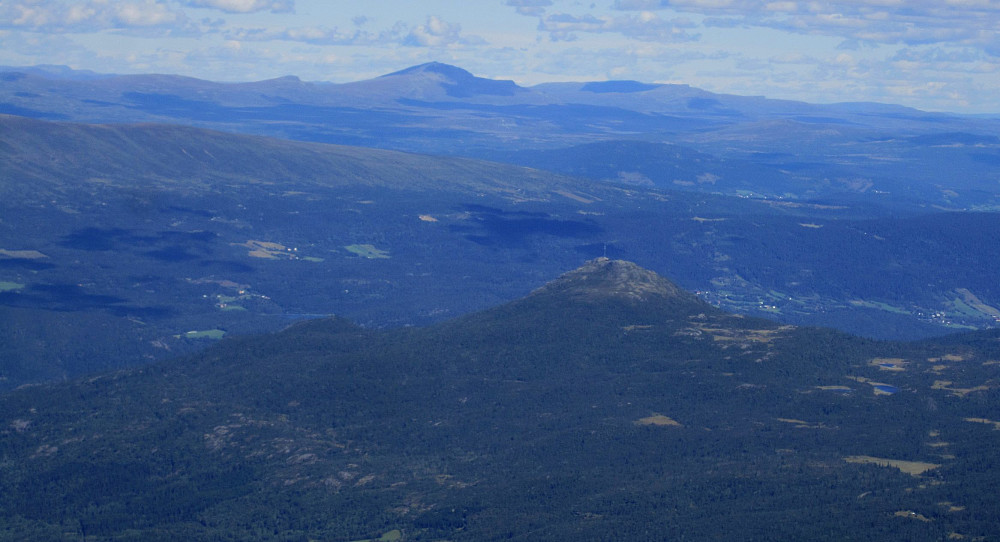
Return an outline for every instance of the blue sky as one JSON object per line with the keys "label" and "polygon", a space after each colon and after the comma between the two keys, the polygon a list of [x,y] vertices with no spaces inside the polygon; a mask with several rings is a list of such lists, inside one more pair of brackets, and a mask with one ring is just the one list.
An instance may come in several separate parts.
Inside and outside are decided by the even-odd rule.
{"label": "blue sky", "polygon": [[927,110],[1000,114],[1000,0],[852,0],[797,2],[777,0],[371,0],[365,3],[330,0],[0,0],[0,65],[56,64],[108,73],[173,73],[219,81],[258,80],[292,74],[311,81],[345,82],[368,78],[432,60],[455,64],[483,77],[511,79],[525,86],[544,82],[620,79],[688,84],[716,92],[821,102],[870,101],[902,104]]}

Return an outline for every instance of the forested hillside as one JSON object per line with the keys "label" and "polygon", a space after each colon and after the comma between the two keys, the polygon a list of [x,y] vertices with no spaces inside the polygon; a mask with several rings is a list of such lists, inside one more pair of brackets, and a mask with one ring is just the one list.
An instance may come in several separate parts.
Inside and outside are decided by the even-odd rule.
{"label": "forested hillside", "polygon": [[374,332],[336,318],[300,323],[272,336],[225,340],[197,356],[63,384],[27,388],[0,397],[3,531],[11,539],[257,539],[554,540],[630,540],[637,537],[753,539],[757,540],[878,538],[896,540],[990,537],[995,527],[997,382],[1000,342],[993,331],[924,344],[885,343],[723,313],[632,263],[599,259],[512,303],[426,328]]}

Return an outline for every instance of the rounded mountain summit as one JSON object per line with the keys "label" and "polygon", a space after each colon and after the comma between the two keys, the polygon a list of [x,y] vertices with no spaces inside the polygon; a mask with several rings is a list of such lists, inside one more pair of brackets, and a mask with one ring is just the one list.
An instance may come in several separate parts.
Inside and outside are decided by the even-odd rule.
{"label": "rounded mountain summit", "polygon": [[579,268],[564,274],[555,280],[532,292],[531,296],[566,296],[578,300],[599,302],[614,299],[634,301],[648,301],[656,298],[689,303],[700,306],[709,306],[694,295],[680,288],[669,280],[632,262],[601,257],[587,262]]}

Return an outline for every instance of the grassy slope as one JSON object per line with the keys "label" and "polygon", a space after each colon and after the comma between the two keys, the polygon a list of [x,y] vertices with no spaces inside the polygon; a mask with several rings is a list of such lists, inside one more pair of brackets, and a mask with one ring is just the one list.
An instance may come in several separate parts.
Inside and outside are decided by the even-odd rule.
{"label": "grassy slope", "polygon": [[556,188],[566,189],[577,182],[567,178],[530,169],[465,159],[443,158],[364,148],[296,142],[250,136],[227,134],[179,126],[159,125],[96,125],[42,122],[19,117],[0,116],[0,178],[4,192],[40,184],[56,191],[92,179],[108,179],[126,186],[184,190],[204,189],[203,183],[222,184],[241,184],[255,181],[296,186],[363,186],[413,190],[446,190],[499,192],[516,191],[526,197],[538,197]]}

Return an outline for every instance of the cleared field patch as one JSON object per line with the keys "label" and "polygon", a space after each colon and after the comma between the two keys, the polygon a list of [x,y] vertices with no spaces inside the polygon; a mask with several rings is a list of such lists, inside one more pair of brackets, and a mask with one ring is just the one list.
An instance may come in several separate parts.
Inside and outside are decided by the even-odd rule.
{"label": "cleared field patch", "polygon": [[217,340],[223,338],[226,332],[218,329],[210,329],[212,330],[190,331],[180,335],[176,335],[177,338],[198,339],[208,339]]}
{"label": "cleared field patch", "polygon": [[0,256],[17,259],[39,259],[48,258],[48,256],[36,250],[12,250],[0,249]]}
{"label": "cleared field patch", "polygon": [[234,246],[242,246],[249,249],[248,256],[255,258],[277,260],[278,259],[286,259],[290,260],[297,259],[296,249],[287,247],[279,243],[256,240],[249,240],[244,243],[233,243]]}
{"label": "cleared field patch", "polygon": [[881,302],[861,300],[849,300],[850,304],[855,307],[860,307],[871,308],[899,314],[907,315],[911,314],[911,311]]}
{"label": "cleared field patch", "polygon": [[984,418],[964,418],[964,421],[976,423],[980,423],[989,425],[993,425],[994,430],[1000,430],[1000,422],[991,420]]}
{"label": "cleared field patch", "polygon": [[894,517],[901,517],[916,520],[923,522],[931,522],[932,520],[923,515],[913,511],[908,510],[904,510],[895,512]]}
{"label": "cleared field patch", "polygon": [[826,391],[832,391],[842,393],[852,393],[853,389],[847,386],[839,385],[823,385],[819,386],[815,386],[815,389]]}
{"label": "cleared field patch", "polygon": [[987,391],[991,389],[991,387],[986,385],[981,385],[968,388],[958,388],[952,387],[953,383],[952,381],[938,380],[934,382],[931,388],[932,389],[948,391],[952,395],[958,397],[964,397],[972,393],[982,391]]}
{"label": "cleared field patch", "polygon": [[899,388],[893,385],[881,382],[877,382],[864,377],[852,376],[847,376],[846,378],[872,386],[872,390],[875,395],[892,395],[899,392]]}
{"label": "cleared field patch", "polygon": [[370,244],[356,244],[350,245],[344,247],[346,250],[356,255],[369,259],[389,259],[390,257],[388,251],[376,248],[376,247]]}
{"label": "cleared field patch", "polygon": [[869,363],[869,365],[877,367],[881,370],[886,371],[901,372],[906,370],[907,361],[901,358],[873,358]]}
{"label": "cleared field patch", "polygon": [[879,466],[896,468],[905,473],[917,477],[926,472],[940,467],[940,464],[936,464],[924,462],[900,460],[891,459],[866,456],[847,456],[842,459],[848,463],[861,464],[874,464]]}
{"label": "cleared field patch", "polygon": [[937,503],[938,505],[943,507],[947,512],[952,513],[963,511],[967,508],[964,506],[957,505],[949,501],[945,501]]}
{"label": "cleared field patch", "polygon": [[264,295],[250,292],[245,289],[240,289],[232,295],[227,295],[219,294],[215,295],[215,307],[223,311],[244,311],[248,309],[238,303],[243,302],[258,303],[262,301],[268,301],[270,298]]}
{"label": "cleared field patch", "polygon": [[925,445],[937,452],[936,455],[941,458],[946,460],[955,459],[955,455],[948,453],[948,448],[951,443],[940,440],[941,431],[935,430],[928,431],[928,437],[935,440],[925,442]]}
{"label": "cleared field patch", "polygon": [[598,200],[598,198],[591,196],[587,197],[571,192],[564,190],[556,190],[555,193],[564,197],[580,203],[589,204],[594,202]]}
{"label": "cleared field patch", "polygon": [[742,329],[716,328],[704,326],[699,326],[698,329],[712,337],[714,341],[721,342],[741,342],[770,343],[775,339],[780,337],[787,331],[794,328],[794,326],[781,326],[777,328],[767,329]]}
{"label": "cleared field patch", "polygon": [[189,278],[185,280],[192,284],[216,284],[225,288],[234,289],[248,289],[250,285],[240,283],[226,279],[215,279],[209,278],[191,279]]}
{"label": "cleared field patch", "polygon": [[985,314],[995,319],[1000,319],[1000,310],[983,302],[969,290],[965,288],[958,288],[954,291],[959,294],[966,305],[979,312]]}
{"label": "cleared field patch", "polygon": [[7,281],[0,281],[0,293],[4,292],[22,290],[26,285],[19,283]]}
{"label": "cleared field patch", "polygon": [[932,363],[943,362],[957,362],[964,361],[965,357],[961,355],[957,354],[948,354],[938,357],[934,357],[928,358],[928,361]]}
{"label": "cleared field patch", "polygon": [[773,207],[798,208],[803,208],[821,210],[836,210],[845,209],[845,206],[823,204],[805,203],[790,201],[768,200],[761,200],[762,203]]}
{"label": "cleared field patch", "polygon": [[655,413],[653,415],[639,419],[632,423],[636,425],[649,426],[674,427],[682,427],[682,424],[671,418],[661,414]]}
{"label": "cleared field patch", "polygon": [[795,425],[796,428],[814,429],[818,429],[827,428],[822,423],[816,422],[810,422],[798,419],[786,418],[776,418],[777,421],[781,422]]}
{"label": "cleared field patch", "polygon": [[957,354],[947,354],[943,356],[927,358],[929,362],[934,364],[929,371],[938,374],[940,374],[947,369],[952,368],[952,363],[964,361],[966,359],[962,356]]}

